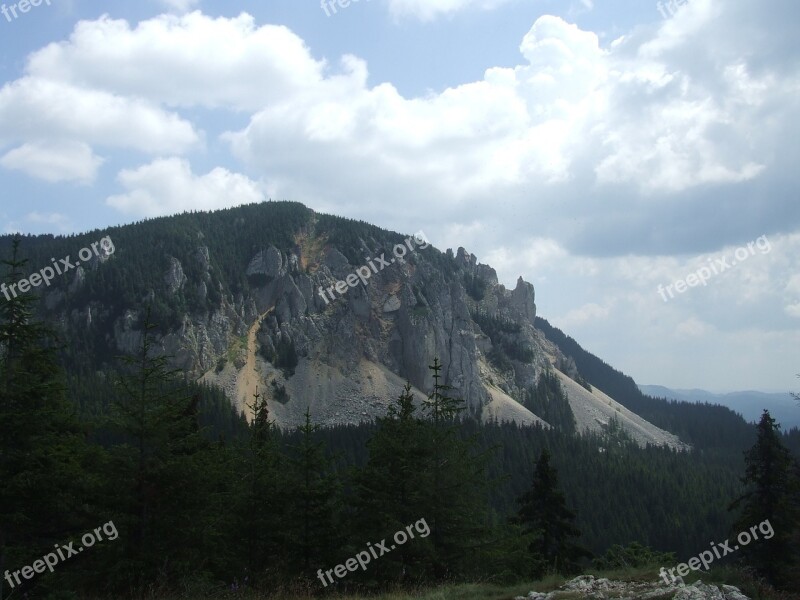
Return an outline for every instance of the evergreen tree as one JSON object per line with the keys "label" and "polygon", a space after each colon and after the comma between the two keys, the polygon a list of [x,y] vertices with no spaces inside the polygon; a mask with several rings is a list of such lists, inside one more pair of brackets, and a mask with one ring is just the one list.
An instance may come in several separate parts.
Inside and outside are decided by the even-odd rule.
{"label": "evergreen tree", "polygon": [[284,526],[287,503],[283,491],[285,487],[284,476],[285,460],[279,449],[277,428],[269,418],[267,399],[256,391],[253,403],[249,406],[254,416],[250,428],[250,437],[247,456],[245,487],[241,495],[245,503],[237,510],[241,538],[246,540],[248,573],[243,573],[241,579],[256,583],[262,579],[265,572],[268,580],[277,578],[284,559],[282,552],[285,542]]}
{"label": "evergreen tree", "polygon": [[560,488],[556,469],[550,465],[550,453],[545,449],[536,463],[531,489],[519,498],[520,507],[515,521],[524,526],[524,533],[532,537],[528,549],[533,556],[532,569],[534,577],[540,577],[549,571],[567,574],[575,572],[578,559],[591,557],[591,553],[573,541],[580,537],[581,533],[574,524],[577,515],[567,507],[564,495]]}
{"label": "evergreen tree", "polygon": [[567,433],[576,433],[576,419],[558,378],[554,372],[549,370],[541,374],[536,385],[529,390],[523,405],[552,426]]}
{"label": "evergreen tree", "polygon": [[425,480],[427,514],[419,517],[425,518],[431,530],[431,542],[435,550],[434,573],[437,578],[463,575],[477,560],[478,552],[485,542],[486,531],[488,482],[486,468],[489,451],[479,452],[476,436],[462,438],[456,417],[464,409],[463,400],[451,397],[447,394],[452,388],[442,382],[441,365],[437,357],[429,368],[433,373],[434,387],[423,406],[423,412],[427,418],[426,433],[429,443]]}
{"label": "evergreen tree", "polygon": [[203,532],[198,529],[198,513],[203,507],[199,497],[203,474],[201,449],[207,445],[200,434],[197,412],[199,396],[189,397],[177,371],[168,367],[169,356],[155,354],[153,331],[156,327],[146,309],[139,349],[135,356],[126,356],[121,359],[127,368],[118,381],[122,397],[113,406],[112,425],[124,438],[125,442],[111,450],[115,461],[108,480],[117,490],[129,488],[128,495],[112,494],[123,503],[119,508],[123,514],[124,545],[127,585],[137,587],[154,578],[164,581],[186,575],[203,561],[200,544],[190,543],[194,536],[202,536]]}
{"label": "evergreen tree", "polygon": [[[4,598],[4,587],[13,583],[15,597],[33,587],[46,588],[47,582],[39,578],[32,582],[26,580],[9,582],[3,577],[7,569],[15,571],[87,525],[93,507],[89,505],[90,480],[83,471],[92,466],[99,453],[87,447],[83,430],[79,425],[66,398],[62,371],[56,360],[56,334],[33,317],[35,297],[31,292],[23,293],[17,289],[7,299],[0,295],[0,598]],[[26,261],[18,259],[19,240],[14,240],[11,259],[1,261],[8,269],[3,280],[3,289],[20,281]]]}
{"label": "evergreen tree", "polygon": [[325,565],[333,564],[343,538],[339,521],[341,517],[341,484],[332,468],[331,459],[326,455],[324,443],[315,439],[320,425],[312,424],[310,410],[306,409],[305,424],[298,429],[302,440],[294,447],[289,459],[289,472],[288,493],[293,509],[288,517],[289,535],[288,544],[290,563],[310,580],[314,578],[312,572]]}
{"label": "evergreen tree", "polygon": [[770,539],[761,538],[741,549],[748,563],[771,583],[777,585],[786,584],[789,571],[795,563],[797,551],[792,542],[798,528],[798,481],[796,475],[796,464],[790,453],[782,443],[779,426],[766,409],[757,427],[757,440],[755,445],[745,453],[745,475],[741,479],[747,490],[731,504],[731,509],[742,509],[735,528],[737,534],[766,521],[775,533]]}
{"label": "evergreen tree", "polygon": [[[425,516],[426,510],[424,488],[424,475],[429,448],[426,438],[426,424],[417,417],[410,384],[407,384],[401,394],[389,408],[386,417],[378,420],[376,433],[368,440],[369,458],[364,468],[356,472],[354,479],[356,489],[355,508],[359,539],[354,539],[355,545],[363,547],[365,541],[378,541]],[[429,544],[416,537],[414,542],[402,545],[369,569],[369,578],[379,581],[418,580],[425,574],[425,562],[430,560]]]}

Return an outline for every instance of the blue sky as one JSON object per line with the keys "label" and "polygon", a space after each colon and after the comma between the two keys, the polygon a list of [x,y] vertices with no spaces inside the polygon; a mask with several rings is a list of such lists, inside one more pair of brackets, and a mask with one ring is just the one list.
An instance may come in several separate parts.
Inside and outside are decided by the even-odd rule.
{"label": "blue sky", "polygon": [[536,286],[539,313],[638,382],[726,391],[737,389],[800,390],[800,209],[797,172],[800,96],[799,5],[789,0],[687,0],[659,11],[656,2],[617,0],[362,0],[326,13],[317,0],[213,1],[174,0],[114,1],[44,0],[37,6],[0,19],[0,162],[0,231],[39,233],[81,232],[192,209],[213,209],[270,198],[296,200],[317,210],[360,219],[405,233],[421,230],[440,248],[463,246],[496,269],[502,283],[512,287],[520,274]]}

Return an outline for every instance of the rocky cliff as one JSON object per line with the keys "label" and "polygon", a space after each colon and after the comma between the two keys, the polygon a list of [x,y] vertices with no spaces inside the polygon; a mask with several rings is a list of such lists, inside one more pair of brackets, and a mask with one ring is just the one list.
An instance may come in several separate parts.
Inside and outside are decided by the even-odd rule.
{"label": "rocky cliff", "polygon": [[[499,283],[496,271],[462,248],[442,252],[431,246],[422,232],[406,237],[362,224],[348,224],[346,242],[331,240],[331,226],[319,226],[320,216],[304,208],[309,214],[302,226],[281,233],[284,244],[268,238],[248,240],[251,250],[220,270],[226,242],[214,246],[203,242],[211,231],[198,226],[193,235],[181,238],[181,250],[160,255],[163,270],[140,303],[124,307],[112,320],[110,345],[115,353],[132,353],[140,342],[142,305],[152,300],[204,307],[179,311],[180,319],[159,336],[159,351],[171,356],[175,365],[195,377],[223,388],[242,411],[256,391],[268,397],[271,413],[282,426],[295,426],[308,406],[316,420],[328,424],[353,423],[381,416],[407,380],[422,398],[433,388],[429,366],[438,356],[446,384],[464,400],[471,418],[550,426],[520,403],[545,369],[558,370],[580,428],[603,432],[614,416],[639,444],[652,443],[683,447],[678,439],[619,407],[598,391],[572,383],[579,375],[573,361],[535,328],[536,307],[534,287],[520,276],[512,290]],[[56,318],[83,328],[93,315],[110,313],[109,307],[95,301]],[[45,291],[47,305],[58,313],[61,290]],[[78,272],[70,286],[83,286]],[[126,261],[122,251],[108,260]],[[237,278],[247,282],[238,287],[228,282]]]}

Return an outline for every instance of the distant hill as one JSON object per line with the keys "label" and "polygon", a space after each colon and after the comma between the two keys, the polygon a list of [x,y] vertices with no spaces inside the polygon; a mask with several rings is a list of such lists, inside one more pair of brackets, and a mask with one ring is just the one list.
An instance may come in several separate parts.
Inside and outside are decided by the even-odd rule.
{"label": "distant hill", "polygon": [[768,393],[756,391],[743,391],[720,394],[700,389],[672,389],[658,385],[639,385],[640,390],[646,394],[652,396],[697,403],[719,404],[727,407],[742,415],[747,421],[754,422],[758,421],[764,409],[769,410],[771,415],[780,423],[784,430],[794,427],[800,427],[800,406],[790,393]]}

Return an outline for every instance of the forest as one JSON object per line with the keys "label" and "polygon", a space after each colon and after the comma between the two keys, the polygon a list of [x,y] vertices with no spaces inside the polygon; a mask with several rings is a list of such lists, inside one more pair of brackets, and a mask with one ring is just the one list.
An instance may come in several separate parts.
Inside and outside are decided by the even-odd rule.
{"label": "forest", "polygon": [[[556,572],[574,575],[589,567],[619,563],[619,555],[664,561],[691,557],[714,541],[769,518],[777,534],[731,559],[786,590],[797,584],[800,492],[797,430],[782,432],[767,413],[755,426],[724,407],[674,402],[643,396],[630,378],[608,366],[540,317],[535,325],[567,355],[573,357],[582,377],[637,413],[692,445],[687,453],[660,447],[639,447],[613,426],[602,434],[576,433],[575,420],[556,376],[546,372],[524,395],[523,404],[555,426],[551,429],[491,423],[483,425],[462,417],[463,404],[441,380],[440,363],[428,365],[436,382],[425,403],[414,402],[408,387],[376,423],[325,428],[307,411],[304,425],[292,431],[276,428],[262,395],[251,398],[252,421],[237,413],[222,390],[195,383],[151,350],[156,336],[184,312],[198,309],[184,296],[171,303],[147,302],[141,344],[135,353],[115,358],[108,351],[108,339],[90,328],[70,340],[43,319],[38,297],[29,292],[0,303],[0,575],[0,598],[136,597],[173,590],[199,594],[232,589],[304,589],[315,595],[465,581],[516,582]],[[142,303],[135,290],[147,289],[147,260],[156,260],[155,255],[139,257],[133,272],[116,272],[113,262],[87,279],[91,284],[68,300],[78,306],[89,293],[103,296],[109,306],[124,306],[119,297]],[[418,537],[332,584],[322,585],[318,575],[421,519],[430,527],[430,536]],[[117,533],[49,571],[22,571],[43,556],[113,522]],[[5,246],[3,281],[14,281],[55,252],[53,240],[45,249],[17,242]],[[227,262],[242,264],[255,247],[243,241],[215,254],[224,293],[250,285]],[[474,316],[503,352],[496,360],[524,357],[529,349],[512,346],[506,337],[514,325],[478,313]],[[159,252],[193,248],[192,236],[162,235],[168,221],[153,220],[145,231]],[[302,227],[310,215],[287,203],[273,232]],[[327,223],[327,235],[347,247],[355,235],[348,222]],[[110,231],[119,249],[128,230]],[[451,259],[439,252],[433,259],[452,266]],[[295,356],[280,358],[291,371]],[[204,215],[182,215],[188,223]],[[225,228],[211,227],[223,240]]]}

